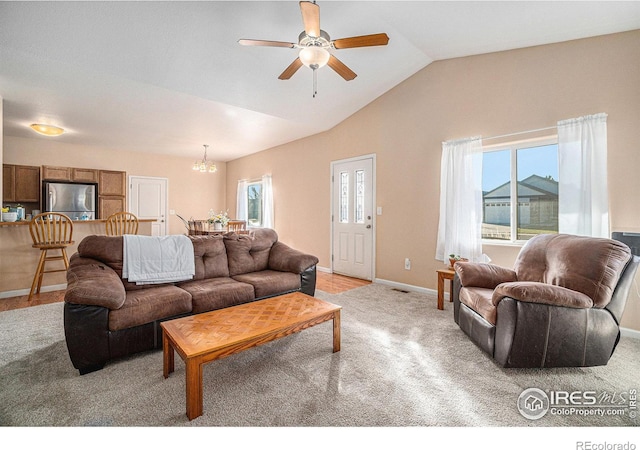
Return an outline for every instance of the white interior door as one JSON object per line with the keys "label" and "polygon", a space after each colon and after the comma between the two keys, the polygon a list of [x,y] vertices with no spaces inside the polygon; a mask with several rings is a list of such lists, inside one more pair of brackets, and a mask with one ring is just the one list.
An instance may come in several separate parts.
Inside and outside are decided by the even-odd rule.
{"label": "white interior door", "polygon": [[156,221],[152,223],[152,236],[163,236],[167,234],[167,198],[168,180],[164,178],[130,176],[129,210],[140,219],[152,219]]}
{"label": "white interior door", "polygon": [[373,279],[374,253],[374,222],[373,209],[375,188],[374,183],[374,162],[372,156],[362,158],[340,161],[332,163],[332,271],[344,275],[369,280]]}

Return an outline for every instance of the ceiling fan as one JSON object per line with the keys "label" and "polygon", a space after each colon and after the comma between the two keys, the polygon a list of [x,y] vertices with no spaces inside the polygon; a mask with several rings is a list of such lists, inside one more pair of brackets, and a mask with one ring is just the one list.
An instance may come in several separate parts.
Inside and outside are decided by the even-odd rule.
{"label": "ceiling fan", "polygon": [[350,48],[387,45],[389,38],[386,33],[382,33],[331,40],[329,34],[320,28],[320,12],[319,7],[315,2],[305,1],[299,1],[305,31],[300,32],[297,43],[275,41],[244,39],[239,39],[239,44],[246,46],[259,46],[293,48],[300,49],[298,57],[277,77],[281,80],[288,80],[295,74],[298,69],[304,65],[312,69],[314,76],[314,98],[317,93],[316,84],[316,70],[327,65],[347,81],[352,80],[358,75],[354,72],[331,53],[330,49],[336,50]]}

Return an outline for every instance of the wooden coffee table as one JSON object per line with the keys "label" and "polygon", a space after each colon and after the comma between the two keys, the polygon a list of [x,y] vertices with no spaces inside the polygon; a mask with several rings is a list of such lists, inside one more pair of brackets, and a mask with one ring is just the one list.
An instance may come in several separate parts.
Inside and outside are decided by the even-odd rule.
{"label": "wooden coffee table", "polygon": [[263,300],[168,321],[161,323],[163,335],[163,374],[166,379],[174,370],[174,349],[185,362],[186,380],[186,415],[191,420],[203,414],[203,366],[207,363],[303,330],[326,321],[333,320],[333,352],[340,352],[340,313],[341,307],[299,292],[295,292]]}

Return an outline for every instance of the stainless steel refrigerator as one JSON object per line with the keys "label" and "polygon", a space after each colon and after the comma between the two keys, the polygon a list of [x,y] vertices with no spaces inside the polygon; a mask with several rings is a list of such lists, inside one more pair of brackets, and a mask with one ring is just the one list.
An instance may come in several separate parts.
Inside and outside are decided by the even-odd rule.
{"label": "stainless steel refrigerator", "polygon": [[43,189],[44,207],[43,211],[60,212],[65,214],[74,220],[93,220],[97,218],[96,210],[97,202],[97,186],[94,184],[86,184],[53,182],[43,182]]}

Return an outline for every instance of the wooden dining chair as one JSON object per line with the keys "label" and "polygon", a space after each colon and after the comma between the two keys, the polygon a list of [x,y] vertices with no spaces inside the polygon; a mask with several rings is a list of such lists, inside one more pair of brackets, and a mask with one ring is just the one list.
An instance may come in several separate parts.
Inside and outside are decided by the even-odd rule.
{"label": "wooden dining chair", "polygon": [[137,234],[138,230],[138,219],[134,214],[127,212],[119,212],[113,214],[108,217],[105,224],[106,230],[106,234],[109,236],[121,236],[125,234]]}
{"label": "wooden dining chair", "polygon": [[[75,243],[72,239],[73,233],[73,222],[68,216],[62,213],[52,212],[46,212],[36,215],[29,224],[29,228],[33,243],[32,247],[39,249],[41,253],[30,291],[28,301],[30,301],[34,292],[39,294],[41,287],[43,275],[46,273],[61,272],[66,272],[69,266],[69,262],[65,248]],[[57,260],[63,260],[65,268],[63,269],[45,270],[46,263]],[[53,256],[48,255],[49,250],[59,250],[60,254]]]}
{"label": "wooden dining chair", "polygon": [[189,230],[189,235],[203,235],[207,234],[207,233],[204,226],[205,220],[190,220],[189,222],[188,220]]}
{"label": "wooden dining chair", "polygon": [[228,231],[230,232],[234,232],[237,234],[246,234],[249,232],[246,228],[246,221],[244,220],[230,220],[228,223]]}

